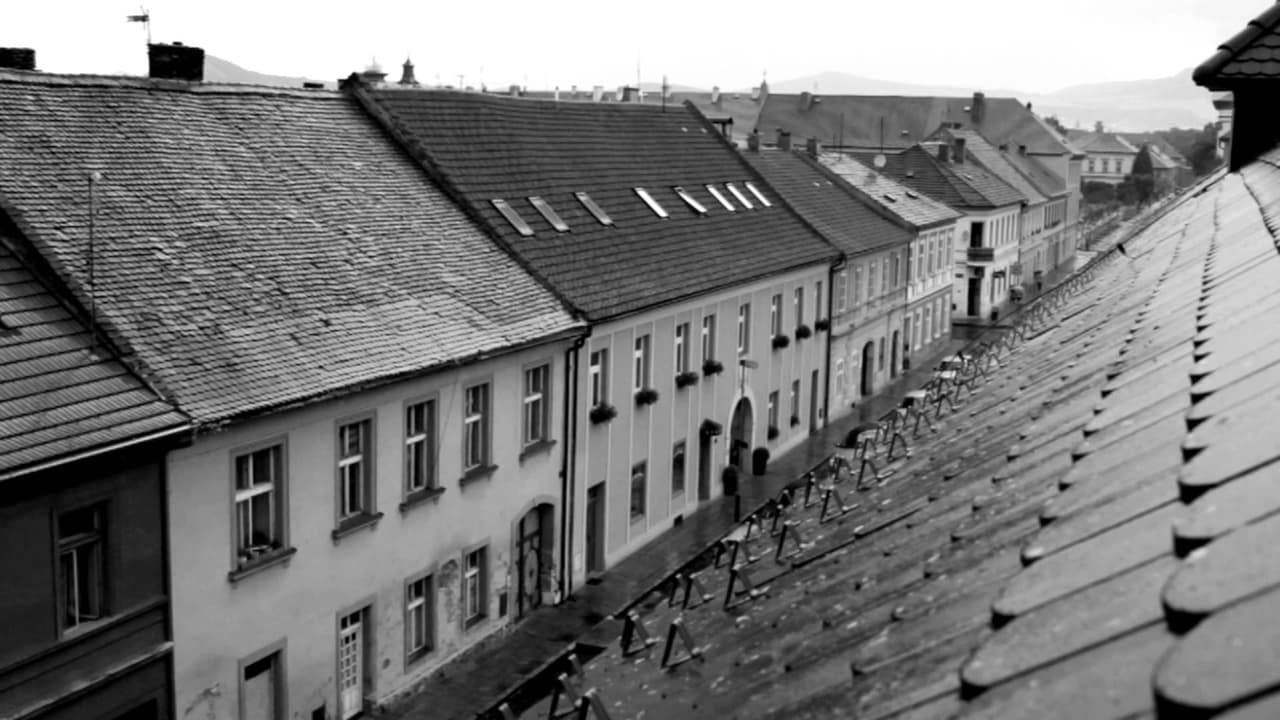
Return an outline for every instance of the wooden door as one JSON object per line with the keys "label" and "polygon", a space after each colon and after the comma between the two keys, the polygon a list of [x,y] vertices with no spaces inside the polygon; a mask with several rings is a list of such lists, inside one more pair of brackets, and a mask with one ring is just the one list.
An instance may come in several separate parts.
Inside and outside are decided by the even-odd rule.
{"label": "wooden door", "polygon": [[604,568],[604,522],[605,500],[604,495],[605,483],[601,482],[588,489],[586,515],[586,533],[587,569],[588,573],[602,572]]}
{"label": "wooden door", "polygon": [[339,628],[338,655],[339,720],[348,720],[359,715],[363,710],[364,644],[362,613],[358,611],[341,618]]}

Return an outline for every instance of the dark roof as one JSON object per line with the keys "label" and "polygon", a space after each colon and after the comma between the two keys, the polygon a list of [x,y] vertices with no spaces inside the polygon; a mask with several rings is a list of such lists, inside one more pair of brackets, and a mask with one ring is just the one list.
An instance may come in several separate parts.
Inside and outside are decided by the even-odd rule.
{"label": "dark roof", "polygon": [[914,233],[880,214],[865,203],[860,194],[853,193],[844,181],[828,173],[819,165],[796,152],[765,149],[758,152],[748,152],[743,155],[765,178],[778,194],[820,232],[833,245],[850,256],[896,246],[909,244],[914,238]]}
{"label": "dark roof", "polygon": [[144,437],[185,429],[189,422],[163,401],[113,355],[103,343],[94,343],[87,326],[69,306],[18,259],[4,243],[0,242],[0,476]]}
{"label": "dark roof", "polygon": [[1015,149],[1000,149],[1001,154],[1008,163],[1012,165],[1042,194],[1051,198],[1069,195],[1071,190],[1068,186],[1066,179],[1045,165],[1046,157],[1025,155]]}
{"label": "dark roof", "polygon": [[1197,84],[1215,89],[1223,89],[1235,82],[1262,79],[1280,79],[1280,4],[1273,3],[1242,30],[1219,47],[1215,54],[1198,66],[1193,73],[1193,79]]}
{"label": "dark roof", "polygon": [[[818,506],[790,511],[806,541],[795,568],[773,563],[777,540],[762,531],[751,550],[765,558],[747,570],[769,594],[724,613],[727,568],[708,564],[698,578],[714,600],[683,612],[685,626],[704,648],[703,660],[670,672],[659,669],[659,647],[646,659],[620,659],[616,644],[586,668],[587,685],[631,712],[664,717],[1055,718],[1206,717],[1233,706],[1237,717],[1274,718],[1280,705],[1279,625],[1280,567],[1273,558],[1280,531],[1280,444],[1275,442],[1274,417],[1280,394],[1280,256],[1273,228],[1280,226],[1280,157],[1278,150],[1236,175],[1218,174],[1161,211],[1118,252],[1105,253],[1087,272],[1087,281],[1063,287],[1041,323],[1032,324],[956,411],[945,410],[936,430],[910,439],[912,456],[893,465],[897,472],[865,493],[838,486],[852,510],[838,522],[818,523]],[[642,617],[651,632],[663,633],[679,610],[654,596]]]}
{"label": "dark roof", "polygon": [[1180,165],[1188,165],[1187,159],[1172,144],[1158,133],[1149,132],[1147,133],[1116,133],[1128,142],[1136,147],[1146,144],[1155,145],[1161,153],[1174,162]]}
{"label": "dark roof", "polygon": [[816,137],[823,142],[847,147],[874,148],[905,148],[924,139],[945,123],[959,123],[979,131],[992,142],[998,144],[1025,145],[1032,154],[1071,154],[1075,150],[1052,128],[1016,98],[985,97],[985,113],[980,123],[974,123],[971,116],[972,98],[913,96],[845,95],[821,96],[820,101],[805,108],[800,95],[769,94],[757,120],[757,127],[768,142],[779,127],[790,132],[797,138]]}
{"label": "dark roof", "polygon": [[[917,144],[901,152],[885,154],[886,164],[880,171],[907,186],[953,208],[989,209],[1024,202],[1027,198],[999,178],[976,163],[971,155],[965,163],[941,162],[934,151],[936,147]],[[871,168],[876,152],[867,151],[850,154]]]}
{"label": "dark roof", "polygon": [[[443,91],[353,90],[471,209],[509,249],[593,321],[614,317],[837,257],[838,253],[780,202],[763,208],[744,186],[749,181],[768,197],[772,192],[742,158],[691,106],[660,108],[644,104],[564,103]],[[568,225],[568,232],[558,232],[531,206],[529,197],[542,197]],[[491,203],[498,198],[511,204],[533,232],[523,236]],[[574,196],[585,191],[614,222],[602,225]],[[661,218],[637,195],[636,188],[645,188],[670,217]],[[699,215],[675,194],[673,187],[683,187],[707,212]],[[725,187],[729,182],[746,195],[756,209],[744,209]],[[710,183],[738,209],[729,212],[707,190]]]}
{"label": "dark roof", "polygon": [[955,221],[961,214],[924,194],[919,193],[845,154],[824,151],[820,156],[820,162],[868,201],[875,203],[883,210],[892,214],[913,228],[924,229]]}
{"label": "dark roof", "polygon": [[87,176],[99,170],[96,232],[100,319],[188,414],[201,423],[314,399],[547,337],[576,326],[560,302],[494,245],[350,99],[338,93],[0,72],[0,197],[25,234],[81,295],[86,283]]}
{"label": "dark roof", "polygon": [[1047,199],[1023,173],[1020,169],[1013,165],[1006,155],[988,141],[978,132],[966,129],[941,129],[934,136],[938,139],[947,138],[964,140],[967,154],[974,159],[983,167],[1022,195],[1028,203],[1034,205],[1044,203]]}

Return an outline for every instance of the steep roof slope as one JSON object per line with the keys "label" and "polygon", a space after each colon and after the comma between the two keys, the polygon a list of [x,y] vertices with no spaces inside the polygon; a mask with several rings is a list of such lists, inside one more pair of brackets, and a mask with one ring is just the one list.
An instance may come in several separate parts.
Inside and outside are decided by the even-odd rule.
{"label": "steep roof slope", "polygon": [[0,241],[0,477],[43,463],[139,438],[153,437],[186,429],[188,421],[158,397],[112,355],[112,350],[94,341],[87,326],[59,296],[37,278],[4,243]]}
{"label": "steep roof slope", "polygon": [[0,203],[83,300],[88,282],[89,173],[102,173],[95,190],[96,294],[102,322],[148,367],[181,408],[203,423],[308,400],[546,337],[576,326],[560,303],[493,244],[350,99],[336,93],[2,72],[0,95]]}
{"label": "steep roof slope", "polygon": [[[371,90],[356,87],[352,92],[453,190],[508,248],[587,316],[598,321],[837,257],[838,253],[781,203],[762,204],[745,184],[750,183],[768,199],[772,191],[728,143],[690,106],[662,108],[639,104],[562,103],[447,91]],[[532,205],[531,196],[543,199],[565,224],[560,232]],[[523,235],[493,203],[505,201],[527,224],[531,233]],[[586,193],[611,220],[607,225],[597,219],[576,193]],[[644,188],[669,217],[658,216],[636,192]],[[680,187],[706,211],[695,210],[676,194]],[[728,210],[707,188],[712,185],[734,210]],[[745,207],[726,184],[731,184],[752,207]]]}
{"label": "steep roof slope", "polygon": [[1024,196],[1029,204],[1040,204],[1048,200],[1027,177],[999,150],[976,131],[963,129],[940,129],[934,138],[964,139],[966,152],[984,168]]}
{"label": "steep roof slope", "polygon": [[1137,148],[1118,134],[1106,132],[1099,133],[1095,132],[1089,132],[1073,140],[1073,144],[1083,152],[1115,153],[1136,154]]}
{"label": "steep roof slope", "polygon": [[870,202],[874,203],[884,211],[890,213],[903,222],[917,229],[925,229],[956,220],[962,215],[946,205],[895,181],[845,154],[828,152],[820,154],[820,162]]}
{"label": "steep roof slope", "polygon": [[1198,84],[1220,89],[1234,82],[1280,77],[1280,4],[1273,3],[1242,30],[1219,47],[1216,53],[1197,67],[1193,73],[1193,80]]}
{"label": "steep roof slope", "polygon": [[[953,208],[989,209],[1024,202],[1027,198],[998,177],[973,161],[972,156],[967,163],[943,162],[925,146],[916,145],[901,152],[885,154],[886,164],[880,171],[903,184]],[[870,167],[876,154],[868,151],[849,154]]]}

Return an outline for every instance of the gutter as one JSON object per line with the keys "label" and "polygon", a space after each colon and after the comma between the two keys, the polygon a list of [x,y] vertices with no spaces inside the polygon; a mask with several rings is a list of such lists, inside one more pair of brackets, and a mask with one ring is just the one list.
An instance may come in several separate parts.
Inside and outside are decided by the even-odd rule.
{"label": "gutter", "polygon": [[54,468],[79,461],[93,458],[123,450],[154,441],[183,434],[192,430],[192,425],[188,423],[138,437],[61,457],[57,459],[43,462],[16,470],[0,473],[0,482]]}

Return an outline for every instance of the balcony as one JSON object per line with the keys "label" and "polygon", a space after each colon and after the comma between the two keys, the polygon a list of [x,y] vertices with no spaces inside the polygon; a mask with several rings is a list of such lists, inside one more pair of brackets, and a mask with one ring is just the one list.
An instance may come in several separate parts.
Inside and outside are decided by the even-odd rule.
{"label": "balcony", "polygon": [[969,262],[978,263],[978,262],[987,263],[993,262],[995,258],[995,249],[991,247],[969,247],[967,250],[967,258]]}

